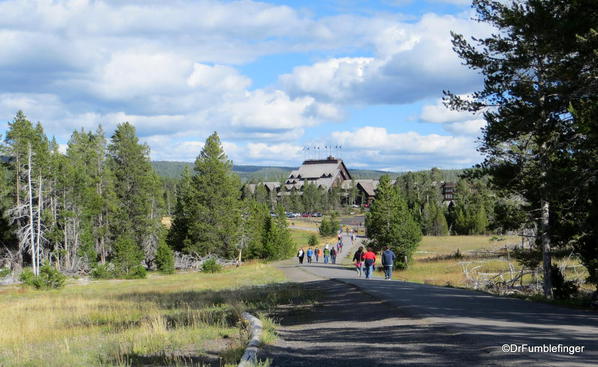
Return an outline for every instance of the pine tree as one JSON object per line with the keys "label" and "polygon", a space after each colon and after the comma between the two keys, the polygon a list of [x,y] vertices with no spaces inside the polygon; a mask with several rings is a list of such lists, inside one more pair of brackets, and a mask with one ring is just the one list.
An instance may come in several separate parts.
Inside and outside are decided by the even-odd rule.
{"label": "pine tree", "polygon": [[264,224],[263,241],[264,257],[271,260],[277,260],[286,258],[292,256],[295,250],[295,245],[289,233],[286,218],[284,215],[284,209],[279,205],[276,209],[276,216],[274,217],[268,216]]}
{"label": "pine tree", "polygon": [[175,262],[174,253],[171,247],[166,243],[165,237],[162,233],[159,238],[159,242],[157,248],[155,259],[156,267],[160,272],[167,274],[173,274],[175,271]]}
{"label": "pine tree", "polygon": [[[569,240],[575,239],[579,233],[564,234],[559,242],[558,228],[553,227],[567,211],[567,197],[583,197],[577,177],[583,172],[587,181],[595,172],[572,169],[578,149],[586,150],[581,142],[585,140],[582,126],[568,108],[595,98],[598,89],[595,69],[596,59],[596,39],[591,36],[598,22],[598,3],[593,0],[533,0],[510,2],[491,0],[473,0],[473,7],[479,16],[478,20],[494,26],[497,30],[486,38],[474,39],[472,45],[461,35],[453,35],[454,49],[469,67],[481,73],[484,78],[484,87],[467,99],[448,93],[447,103],[454,109],[476,112],[483,111],[487,126],[484,130],[480,148],[487,158],[483,165],[492,173],[494,184],[511,194],[521,195],[528,202],[530,211],[537,213],[536,225],[539,230],[539,245],[543,251],[544,291],[546,297],[552,297],[551,272],[551,246],[567,244]],[[579,39],[587,36],[594,41],[586,44]]]}
{"label": "pine tree", "polygon": [[240,205],[240,180],[232,171],[232,162],[228,160],[223,150],[217,132],[208,137],[202,150],[196,160],[194,169],[195,173],[192,178],[193,188],[189,234],[189,240],[185,251],[201,255],[214,254],[230,258],[235,255],[235,251],[239,243]]}
{"label": "pine tree", "polygon": [[389,176],[385,175],[380,178],[380,182],[376,191],[376,198],[371,207],[365,222],[367,235],[371,240],[371,244],[376,250],[380,250],[385,246],[389,246],[394,250],[397,255],[397,264],[400,268],[408,265],[404,262],[404,258],[410,259],[421,239],[421,231],[419,226],[414,220],[409,210],[405,201],[391,184]]}
{"label": "pine tree", "polygon": [[[114,177],[114,190],[119,203],[116,213],[116,222],[112,229],[116,239],[122,244],[126,243],[130,247],[130,240],[145,257],[146,262],[151,263],[157,247],[160,224],[159,201],[163,195],[160,191],[161,186],[149,159],[149,146],[139,143],[134,126],[128,123],[118,124],[108,147],[109,157],[109,167]],[[115,251],[115,256],[119,257],[122,252]]]}
{"label": "pine tree", "polygon": [[189,235],[189,222],[191,218],[191,205],[193,193],[191,173],[188,167],[185,167],[180,181],[177,186],[176,204],[173,215],[172,225],[168,233],[167,240],[168,245],[177,251],[183,251],[185,244],[185,240],[187,240]]}

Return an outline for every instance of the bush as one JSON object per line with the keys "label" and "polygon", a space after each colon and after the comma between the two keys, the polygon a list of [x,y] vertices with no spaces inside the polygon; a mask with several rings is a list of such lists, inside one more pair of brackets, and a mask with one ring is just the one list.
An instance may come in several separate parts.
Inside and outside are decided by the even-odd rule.
{"label": "bush", "polygon": [[94,279],[111,279],[115,277],[114,271],[110,264],[98,264],[92,269],[91,273],[91,277]]}
{"label": "bush", "polygon": [[37,289],[55,289],[62,288],[64,285],[66,280],[66,276],[56,269],[47,263],[40,268],[40,274],[36,276],[31,269],[26,269],[21,273],[20,280],[25,284],[33,287]]}
{"label": "bush", "polygon": [[160,241],[157,248],[155,260],[157,268],[160,272],[167,274],[173,274],[175,271],[175,266],[174,253],[172,249],[167,245],[165,241]]}
{"label": "bush", "polygon": [[147,275],[147,271],[145,267],[141,265],[138,265],[130,270],[128,274],[127,273],[125,277],[128,279],[142,279],[146,277]]}
{"label": "bush", "polygon": [[308,246],[313,247],[314,247],[318,246],[319,242],[317,236],[315,234],[311,234],[308,240]]}
{"label": "bush", "polygon": [[574,281],[565,281],[564,276],[558,267],[552,264],[551,271],[551,275],[553,286],[553,294],[555,299],[566,300],[571,298],[578,293],[579,287]]}
{"label": "bush", "polygon": [[4,268],[0,269],[0,278],[2,278],[6,277],[11,274],[11,270],[8,268]]}
{"label": "bush", "polygon": [[129,236],[122,236],[117,239],[114,244],[114,254],[113,261],[115,268],[115,276],[128,278],[134,274],[144,258],[144,254],[138,244]]}
{"label": "bush", "polygon": [[223,266],[217,263],[216,259],[212,258],[209,259],[203,262],[202,267],[202,271],[205,272],[214,273],[219,272],[223,270]]}

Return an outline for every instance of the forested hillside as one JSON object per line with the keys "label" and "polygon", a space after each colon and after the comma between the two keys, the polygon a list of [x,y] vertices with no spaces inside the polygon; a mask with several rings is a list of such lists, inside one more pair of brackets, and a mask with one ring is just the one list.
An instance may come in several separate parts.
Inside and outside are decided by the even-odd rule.
{"label": "forested hillside", "polygon": [[[287,177],[292,170],[296,169],[296,167],[282,167],[266,166],[244,165],[233,165],[233,172],[237,173],[243,182],[256,181],[254,182],[265,181],[278,181]],[[177,179],[181,177],[185,167],[193,169],[193,162],[169,161],[153,161],[152,164],[159,176],[166,178],[172,178]],[[356,169],[349,168],[354,179],[378,179],[385,174],[390,176],[393,179],[407,172],[389,172],[376,170]],[[450,169],[446,170],[440,170],[443,181],[456,182],[463,169]]]}

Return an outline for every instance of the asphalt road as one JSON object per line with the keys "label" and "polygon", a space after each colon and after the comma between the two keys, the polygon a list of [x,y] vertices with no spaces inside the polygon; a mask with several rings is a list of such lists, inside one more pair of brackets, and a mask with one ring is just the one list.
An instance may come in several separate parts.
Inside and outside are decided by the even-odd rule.
{"label": "asphalt road", "polygon": [[[273,366],[362,366],[428,365],[561,366],[598,366],[598,313],[524,301],[506,297],[498,297],[479,292],[376,278],[368,280],[358,278],[353,270],[341,265],[312,264],[299,266],[292,261],[280,265],[290,279],[321,290],[326,294],[320,310],[311,315],[304,315],[298,320],[282,321],[281,340],[267,350],[266,356],[274,360]],[[557,352],[529,352],[531,346],[543,348],[555,348]],[[525,350],[503,352],[503,348],[526,348]],[[565,347],[578,347],[574,354],[569,354]]]}

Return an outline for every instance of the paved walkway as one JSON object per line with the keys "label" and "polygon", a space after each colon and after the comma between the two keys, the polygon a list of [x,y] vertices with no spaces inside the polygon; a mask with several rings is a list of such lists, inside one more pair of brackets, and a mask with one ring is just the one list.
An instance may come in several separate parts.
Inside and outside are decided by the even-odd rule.
{"label": "paved walkway", "polygon": [[[284,262],[280,266],[290,279],[322,291],[325,295],[320,305],[312,313],[292,315],[282,321],[279,341],[266,349],[263,357],[273,358],[273,366],[365,366],[434,365],[517,366],[521,365],[578,366],[598,365],[598,314],[509,298],[492,296],[479,292],[396,281],[358,279],[354,271],[344,266],[317,264],[299,266],[293,262]],[[585,351],[571,355],[564,352],[556,353],[502,352],[502,344],[538,346],[546,345],[583,346]]]}

